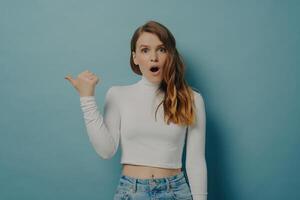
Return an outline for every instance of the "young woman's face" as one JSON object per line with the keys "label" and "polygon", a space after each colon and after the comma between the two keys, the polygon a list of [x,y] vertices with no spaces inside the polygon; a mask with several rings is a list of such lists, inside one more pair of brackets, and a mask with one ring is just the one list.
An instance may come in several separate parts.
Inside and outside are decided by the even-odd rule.
{"label": "young woman's face", "polygon": [[[156,35],[148,32],[143,32],[138,39],[136,43],[136,51],[132,52],[134,64],[139,65],[140,70],[145,77],[150,81],[154,83],[159,83],[162,79],[162,72],[167,56],[167,50],[163,44]],[[156,66],[159,70],[155,72],[153,72],[149,69]]]}

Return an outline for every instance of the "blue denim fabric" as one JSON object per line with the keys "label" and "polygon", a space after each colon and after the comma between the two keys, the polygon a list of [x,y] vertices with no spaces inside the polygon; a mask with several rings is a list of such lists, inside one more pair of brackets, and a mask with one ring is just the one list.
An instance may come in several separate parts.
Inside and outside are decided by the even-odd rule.
{"label": "blue denim fabric", "polygon": [[182,170],[179,174],[162,178],[140,179],[128,176],[122,175],[121,176],[114,196],[114,200],[192,200],[192,197],[190,189],[188,185],[185,176]]}

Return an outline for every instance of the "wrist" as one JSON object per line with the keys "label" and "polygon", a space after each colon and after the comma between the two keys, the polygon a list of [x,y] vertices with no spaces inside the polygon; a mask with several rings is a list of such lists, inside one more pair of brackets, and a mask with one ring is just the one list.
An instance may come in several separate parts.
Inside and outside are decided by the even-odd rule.
{"label": "wrist", "polygon": [[83,97],[94,96],[94,94],[80,94],[80,97]]}

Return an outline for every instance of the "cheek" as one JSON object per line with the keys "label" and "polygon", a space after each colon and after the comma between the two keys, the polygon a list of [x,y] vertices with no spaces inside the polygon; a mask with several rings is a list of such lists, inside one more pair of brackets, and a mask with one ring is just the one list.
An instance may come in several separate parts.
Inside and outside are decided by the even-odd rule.
{"label": "cheek", "polygon": [[144,66],[140,64],[139,67],[140,71],[144,74],[145,70],[145,67]]}
{"label": "cheek", "polygon": [[140,55],[140,62],[144,64],[148,62],[148,57],[146,55],[142,55],[141,57]]}
{"label": "cheek", "polygon": [[138,61],[140,65],[145,66],[149,63],[148,62],[147,56],[139,55],[141,56],[137,57],[137,61]]}
{"label": "cheek", "polygon": [[144,59],[139,58],[141,59],[138,60],[139,64],[139,67],[140,69],[143,73],[146,72],[147,68],[146,69],[147,63]]}
{"label": "cheek", "polygon": [[165,54],[160,57],[161,62],[165,63],[167,59],[167,54],[166,56]]}

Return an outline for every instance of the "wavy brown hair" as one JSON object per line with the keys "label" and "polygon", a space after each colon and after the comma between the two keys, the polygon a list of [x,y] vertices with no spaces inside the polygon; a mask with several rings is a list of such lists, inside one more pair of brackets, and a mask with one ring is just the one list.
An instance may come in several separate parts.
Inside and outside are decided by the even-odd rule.
{"label": "wavy brown hair", "polygon": [[161,104],[163,104],[164,110],[164,120],[167,122],[168,126],[170,122],[181,125],[192,125],[195,121],[195,107],[193,91],[191,87],[187,83],[184,78],[185,66],[183,60],[176,47],[176,42],[174,37],[170,31],[162,24],[151,20],[136,29],[131,39],[131,47],[130,64],[133,71],[138,75],[142,75],[139,66],[134,64],[133,60],[133,56],[132,52],[136,52],[136,43],[139,37],[143,32],[147,32],[152,33],[158,36],[158,37],[165,46],[167,50],[167,57],[162,73],[163,78],[158,89],[164,93],[164,98],[157,108],[155,113],[155,117],[157,110]]}

